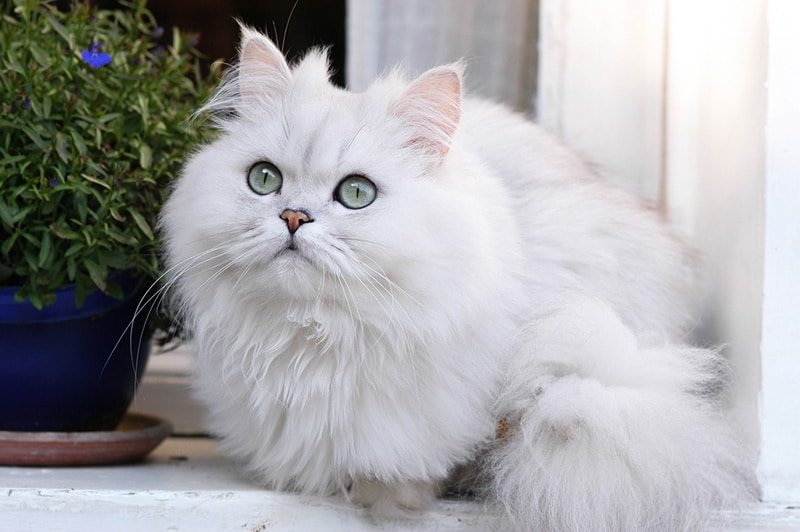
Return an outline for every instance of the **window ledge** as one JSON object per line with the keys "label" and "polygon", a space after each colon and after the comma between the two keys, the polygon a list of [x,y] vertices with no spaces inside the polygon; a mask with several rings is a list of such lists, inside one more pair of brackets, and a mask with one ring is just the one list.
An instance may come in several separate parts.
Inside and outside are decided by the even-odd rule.
{"label": "window ledge", "polygon": [[[132,531],[137,530],[215,531],[283,529],[302,530],[374,530],[365,511],[336,498],[311,497],[263,490],[239,474],[237,466],[216,452],[213,440],[202,438],[169,438],[142,463],[120,466],[61,468],[0,467],[0,530],[49,530],[57,523],[59,532],[94,530]],[[482,507],[475,503],[459,501],[441,501],[433,511],[403,524],[402,529],[477,530]]]}
{"label": "window ledge", "polygon": [[[303,530],[375,530],[365,511],[336,498],[315,498],[261,489],[241,475],[235,465],[217,452],[213,441],[205,438],[169,438],[142,463],[121,466],[73,468],[32,468],[0,467],[0,530],[48,530],[57,523],[59,531],[114,530],[123,532],[137,530],[213,531],[282,529]],[[800,531],[800,508],[785,505],[763,504],[748,511],[721,514],[714,519],[711,530],[742,531]],[[482,530],[480,516],[484,507],[479,503],[443,499],[431,512],[403,523],[398,529],[437,530]]]}

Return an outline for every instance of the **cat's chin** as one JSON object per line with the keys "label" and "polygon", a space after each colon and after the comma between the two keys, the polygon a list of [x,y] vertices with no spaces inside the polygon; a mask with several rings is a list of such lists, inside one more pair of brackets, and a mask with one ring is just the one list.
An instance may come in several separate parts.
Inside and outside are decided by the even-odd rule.
{"label": "cat's chin", "polygon": [[277,263],[285,263],[292,266],[298,264],[303,264],[314,267],[312,260],[303,252],[297,247],[293,245],[287,246],[278,251],[274,256],[273,260]]}
{"label": "cat's chin", "polygon": [[277,281],[289,294],[296,296],[309,296],[315,294],[319,291],[324,269],[319,266],[316,261],[300,250],[287,247],[280,251],[272,258],[270,270],[273,276],[273,281]]}

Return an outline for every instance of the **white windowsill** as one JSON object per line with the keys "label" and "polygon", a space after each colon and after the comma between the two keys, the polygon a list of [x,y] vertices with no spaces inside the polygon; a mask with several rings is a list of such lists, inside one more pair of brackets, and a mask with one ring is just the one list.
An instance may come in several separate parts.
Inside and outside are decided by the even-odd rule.
{"label": "white windowsill", "polygon": [[[214,441],[201,436],[169,438],[141,463],[128,465],[73,468],[36,468],[0,467],[0,531],[53,530],[64,532],[95,530],[122,531],[168,531],[359,530],[484,530],[479,517],[484,509],[480,503],[444,499],[427,514],[400,524],[376,527],[364,510],[353,506],[340,498],[316,498],[264,490],[242,475],[236,465],[216,451]],[[154,356],[135,405],[136,410],[153,413],[172,421],[178,434],[199,434],[201,414],[186,394],[188,366],[185,353]],[[800,531],[800,506],[764,503],[748,511],[722,514],[716,517],[710,529],[732,531]]]}
{"label": "white windowsill", "polygon": [[[205,438],[169,438],[143,463],[122,466],[73,468],[0,468],[0,531],[57,530],[61,532],[96,530],[121,531],[173,531],[351,530],[373,530],[377,528],[366,516],[365,511],[336,498],[315,498],[260,489],[239,474],[236,466],[215,451],[213,441]],[[722,514],[715,519],[711,530],[744,531],[800,531],[800,509],[771,504],[763,504],[749,511]],[[433,511],[401,525],[380,527],[384,530],[482,530],[479,520],[482,504],[443,499]]]}
{"label": "white windowsill", "polygon": [[[0,468],[0,530],[57,530],[61,532],[96,530],[119,531],[149,531],[172,530],[183,531],[276,530],[369,530],[373,528],[364,511],[335,498],[315,498],[263,490],[240,476],[236,466],[215,452],[213,440],[201,438],[169,438],[144,463],[114,467],[64,468]],[[455,501],[443,501],[432,513],[410,523],[411,527],[459,530],[468,529],[479,511],[478,505]]]}

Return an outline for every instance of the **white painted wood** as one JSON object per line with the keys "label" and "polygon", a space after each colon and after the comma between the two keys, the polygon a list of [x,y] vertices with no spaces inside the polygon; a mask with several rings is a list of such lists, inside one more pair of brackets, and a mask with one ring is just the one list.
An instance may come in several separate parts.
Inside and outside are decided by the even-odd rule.
{"label": "white painted wood", "polygon": [[699,333],[704,342],[723,345],[736,373],[737,407],[745,425],[755,431],[758,425],[757,406],[760,381],[761,314],[763,285],[763,217],[766,99],[765,93],[767,37],[766,0],[671,0],[669,8],[669,42],[667,75],[666,126],[665,203],[670,218],[699,249],[705,262],[702,299],[705,305],[705,321]]}
{"label": "white painted wood", "polygon": [[[211,440],[197,439],[169,439],[153,453],[146,463],[114,467],[62,468],[51,469],[0,467],[0,532],[36,531],[83,532],[89,530],[124,532],[133,531],[209,531],[318,530],[367,531],[376,529],[365,510],[336,497],[310,497],[262,489],[242,476],[237,466],[217,453]],[[384,530],[486,530],[479,523],[481,505],[452,500],[439,503],[430,513],[388,526]]]}
{"label": "white painted wood", "polygon": [[347,84],[353,90],[360,91],[385,70],[402,63],[412,76],[439,64],[465,59],[468,65],[466,83],[469,92],[502,101],[522,111],[530,111],[536,68],[536,0],[435,0],[349,0],[347,23]]}
{"label": "white painted wood", "polygon": [[613,182],[654,202],[658,202],[661,186],[666,14],[666,0],[606,0],[599,2],[580,0],[542,0],[540,16],[540,50],[537,104],[537,120],[596,166],[601,174]]}
{"label": "white painted wood", "polygon": [[[95,530],[122,532],[145,531],[149,532],[168,531],[212,532],[282,530],[334,531],[407,530],[488,530],[488,525],[481,517],[486,509],[480,502],[441,500],[430,512],[401,522],[387,523],[377,527],[364,510],[336,497],[310,497],[261,489],[240,474],[237,466],[216,452],[214,442],[208,439],[168,439],[142,464],[77,468],[27,468],[0,467],[0,532],[39,531],[80,532]],[[708,531],[795,531],[800,529],[800,510],[769,504],[715,516]]]}
{"label": "white painted wood", "polygon": [[764,268],[764,297],[763,318],[761,414],[761,455],[760,472],[766,500],[800,502],[800,35],[797,25],[800,20],[800,3],[795,0],[769,0],[769,35],[766,185]]}

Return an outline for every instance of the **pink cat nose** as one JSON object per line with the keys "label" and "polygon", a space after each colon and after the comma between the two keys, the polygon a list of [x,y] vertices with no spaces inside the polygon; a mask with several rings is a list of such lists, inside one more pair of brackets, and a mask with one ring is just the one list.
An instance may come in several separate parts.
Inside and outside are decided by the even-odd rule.
{"label": "pink cat nose", "polygon": [[308,214],[301,210],[286,209],[278,216],[286,222],[290,234],[294,234],[301,225],[305,223],[309,223],[314,221]]}

